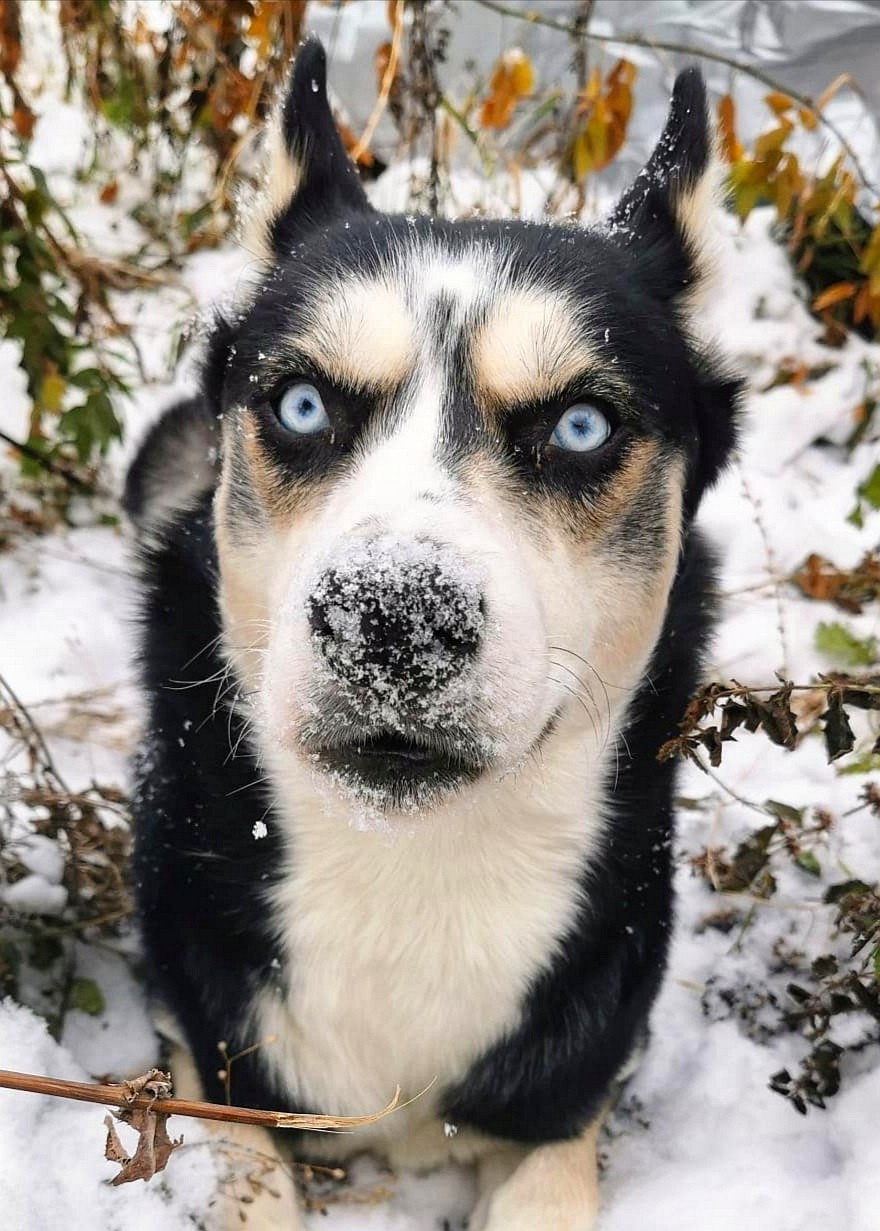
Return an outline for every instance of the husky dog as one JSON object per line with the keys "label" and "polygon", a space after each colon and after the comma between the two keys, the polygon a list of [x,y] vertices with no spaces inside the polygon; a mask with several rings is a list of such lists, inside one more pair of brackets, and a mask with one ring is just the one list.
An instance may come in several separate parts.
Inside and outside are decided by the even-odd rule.
{"label": "husky dog", "polygon": [[[712,619],[712,562],[692,522],[733,445],[739,384],[697,339],[695,295],[707,271],[715,163],[704,85],[694,68],[677,77],[667,126],[650,161],[607,221],[596,227],[385,215],[372,209],[337,134],[326,97],[324,49],[313,38],[301,47],[272,136],[265,192],[247,221],[260,268],[244,301],[212,330],[198,395],[170,409],[147,436],[127,478],[126,505],[139,535],[142,576],[140,659],[148,716],[136,777],[136,878],[145,947],[158,994],[178,1023],[178,1092],[258,1107],[358,1116],[384,1107],[398,1086],[409,1105],[354,1135],[299,1137],[298,1156],[330,1160],[368,1147],[404,1166],[476,1160],[480,1195],[469,1227],[489,1231],[588,1231],[596,1217],[596,1138],[605,1108],[642,1045],[666,960],[671,923],[672,766],[656,760],[695,686]],[[253,1228],[297,1226],[293,1191],[282,1172],[247,1215]],[[251,1049],[222,1076],[221,1040],[230,1054]],[[278,1148],[263,1132],[257,1150]]]}

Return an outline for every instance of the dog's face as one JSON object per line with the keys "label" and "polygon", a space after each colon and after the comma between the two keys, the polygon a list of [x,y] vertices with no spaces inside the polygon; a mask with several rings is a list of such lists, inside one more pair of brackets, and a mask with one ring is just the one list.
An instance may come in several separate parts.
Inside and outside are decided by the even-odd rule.
{"label": "dog's face", "polygon": [[261,250],[265,274],[239,322],[218,330],[207,377],[223,417],[223,471],[216,507],[225,647],[250,698],[260,746],[339,790],[388,812],[439,807],[451,794],[496,779],[554,741],[577,738],[580,757],[598,757],[649,660],[663,621],[686,521],[730,448],[735,385],[697,356],[685,330],[686,298],[701,275],[704,217],[710,200],[710,142],[702,83],[694,73],[680,77],[667,128],[651,162],[604,229],[390,217],[371,211],[339,142],[326,102],[323,51],[311,42],[300,52],[275,137],[275,157],[259,223],[250,236]]}

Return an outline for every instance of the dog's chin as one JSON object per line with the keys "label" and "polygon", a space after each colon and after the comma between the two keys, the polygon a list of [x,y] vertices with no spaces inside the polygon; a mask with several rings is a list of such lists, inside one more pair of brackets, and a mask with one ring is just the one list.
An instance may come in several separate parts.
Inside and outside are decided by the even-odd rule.
{"label": "dog's chin", "polygon": [[427,735],[410,735],[390,730],[377,730],[368,734],[342,733],[329,740],[321,740],[311,736],[304,743],[305,754],[312,765],[347,797],[387,812],[411,813],[436,807],[445,799],[467,788],[490,769],[493,757],[479,747],[479,741],[473,738],[450,740]]}

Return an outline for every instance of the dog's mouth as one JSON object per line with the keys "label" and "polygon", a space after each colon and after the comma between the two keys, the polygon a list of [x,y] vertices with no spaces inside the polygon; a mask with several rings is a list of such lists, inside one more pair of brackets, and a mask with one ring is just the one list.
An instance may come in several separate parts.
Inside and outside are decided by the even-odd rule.
{"label": "dog's mouth", "polygon": [[377,801],[383,798],[392,806],[408,806],[425,803],[430,798],[465,785],[480,776],[489,765],[490,759],[471,737],[436,736],[429,734],[410,735],[388,729],[364,734],[345,735],[331,742],[305,741],[309,755],[319,767],[338,777],[351,788],[361,788]]}
{"label": "dog's mouth", "polygon": [[[337,780],[347,791],[383,808],[410,811],[432,805],[442,797],[468,786],[487,773],[504,770],[492,742],[467,729],[459,730],[404,732],[386,728],[365,733],[352,729],[334,733],[333,738],[312,728],[301,733],[303,751],[314,765]],[[551,735],[561,714],[560,710],[554,712],[528,751],[533,752]]]}

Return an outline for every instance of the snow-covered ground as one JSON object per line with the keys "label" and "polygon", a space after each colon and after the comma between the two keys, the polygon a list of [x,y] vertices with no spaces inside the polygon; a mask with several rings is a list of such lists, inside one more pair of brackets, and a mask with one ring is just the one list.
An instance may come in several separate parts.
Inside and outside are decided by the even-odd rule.
{"label": "snow-covered ground", "polygon": [[[845,1058],[841,1093],[803,1118],[767,1086],[769,1075],[786,1066],[794,1073],[809,1046],[800,1036],[775,1031],[778,1015],[766,1009],[745,1019],[727,1006],[723,993],[770,987],[781,1000],[790,975],[780,969],[779,944],[808,958],[834,948],[832,908],[822,905],[824,887],[849,876],[880,880],[880,822],[866,810],[853,812],[866,779],[827,765],[820,738],[809,738],[791,755],[756,736],[742,735],[711,778],[690,767],[682,775],[678,846],[678,923],[668,977],[654,1015],[654,1042],[603,1135],[603,1231],[805,1231],[877,1231],[880,1226],[880,1053],[875,1046]],[[847,522],[857,486],[877,461],[877,442],[841,449],[868,379],[880,380],[880,349],[852,337],[840,350],[824,347],[764,210],[742,227],[721,218],[723,272],[710,317],[726,349],[752,379],[741,458],[707,500],[700,520],[724,550],[724,618],[714,651],[712,675],[755,685],[773,684],[778,669],[801,682],[832,665],[813,648],[816,624],[842,618],[833,608],[801,598],[783,579],[813,551],[847,568],[880,539],[880,513],[868,514],[861,530]],[[81,508],[78,527],[39,538],[19,536],[0,556],[0,670],[41,724],[58,767],[75,790],[94,781],[125,786],[137,712],[130,655],[131,582],[125,530],[98,524]],[[153,1182],[110,1188],[114,1167],[103,1159],[103,1110],[95,1107],[0,1091],[0,1223],[16,1231],[52,1231],[74,1225],[111,1231],[164,1230],[211,1224],[209,1210],[222,1168],[195,1122],[170,1126],[188,1142]],[[156,1060],[155,1041],[132,963],[132,938],[117,946],[78,944],[75,971],[101,988],[106,1008],[96,1016],[72,1008],[57,1043],[36,1014],[9,1001],[0,1003],[0,1067],[74,1078],[141,1073]],[[836,820],[816,851],[824,873],[820,879],[780,860],[777,895],[768,900],[721,899],[692,871],[690,859],[708,845],[732,847],[767,818],[747,805],[769,799],[827,810]],[[147,421],[187,378],[170,374],[169,355],[195,298],[203,305],[229,290],[243,265],[233,248],[190,259],[184,285],[123,301],[119,310],[134,320],[149,379],[125,409],[130,441],[109,463],[116,477]],[[308,1225],[345,1231],[431,1231],[462,1226],[472,1194],[470,1176],[450,1169],[428,1177],[386,1176],[367,1161],[352,1170],[355,1193],[388,1188],[391,1196],[363,1203],[333,1202]],[[59,191],[72,193],[80,117],[67,108],[42,119],[33,150]],[[63,910],[60,865],[45,842],[29,843],[22,833],[20,855],[32,876],[3,900]],[[0,427],[20,437],[28,408],[14,345],[0,341]],[[124,207],[78,208],[73,200],[72,216],[98,249],[118,250]],[[783,362],[830,370],[807,383],[769,386]],[[704,923],[721,905],[738,908],[737,923],[726,933]],[[876,607],[845,623],[859,636],[878,633]]]}

